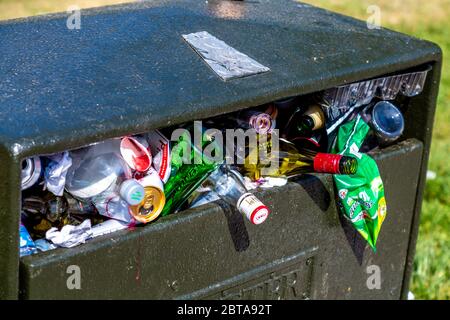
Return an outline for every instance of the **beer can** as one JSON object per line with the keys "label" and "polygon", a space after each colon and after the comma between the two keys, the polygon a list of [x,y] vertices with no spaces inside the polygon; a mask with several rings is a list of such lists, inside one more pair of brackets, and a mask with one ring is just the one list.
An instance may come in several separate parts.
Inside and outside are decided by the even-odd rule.
{"label": "beer can", "polygon": [[142,223],[146,223],[150,222],[154,220],[159,216],[163,209],[165,204],[166,199],[165,197],[163,183],[159,176],[158,172],[151,168],[148,174],[143,178],[139,180],[139,184],[140,182],[144,188],[144,198],[142,202],[138,205],[129,207],[132,215],[134,219]]}
{"label": "beer can", "polygon": [[171,171],[170,142],[159,130],[155,130],[148,133],[147,138],[151,152],[153,156],[153,167],[157,172],[161,180],[166,183],[170,177]]}
{"label": "beer can", "polygon": [[41,175],[42,169],[41,161],[39,157],[35,156],[35,157],[28,158],[23,161],[22,165],[21,182],[21,186],[22,190],[28,189],[29,188],[35,184],[39,179]]}

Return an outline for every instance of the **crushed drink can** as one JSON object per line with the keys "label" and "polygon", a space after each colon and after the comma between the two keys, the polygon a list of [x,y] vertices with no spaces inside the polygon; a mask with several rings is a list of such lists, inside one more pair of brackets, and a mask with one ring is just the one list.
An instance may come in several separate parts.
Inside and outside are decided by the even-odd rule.
{"label": "crushed drink can", "polygon": [[31,187],[38,181],[40,177],[42,172],[42,168],[41,161],[39,157],[35,156],[35,157],[28,158],[24,160],[22,166],[21,181],[21,185],[22,191]]}
{"label": "crushed drink can", "polygon": [[150,169],[149,174],[138,181],[144,188],[144,198],[141,203],[135,206],[130,206],[131,213],[135,220],[142,223],[146,223],[150,222],[154,220],[159,216],[163,209],[166,201],[163,183],[157,171]]}
{"label": "crushed drink can", "polygon": [[170,177],[171,171],[171,161],[170,142],[159,130],[154,130],[146,135],[147,139],[151,152],[153,156],[153,167],[157,172],[161,180],[166,183]]}
{"label": "crushed drink can", "polygon": [[146,139],[139,137],[125,137],[121,139],[120,148],[120,152],[122,156],[125,161],[130,167],[132,169],[139,172],[145,172],[149,170],[152,163],[152,156]]}

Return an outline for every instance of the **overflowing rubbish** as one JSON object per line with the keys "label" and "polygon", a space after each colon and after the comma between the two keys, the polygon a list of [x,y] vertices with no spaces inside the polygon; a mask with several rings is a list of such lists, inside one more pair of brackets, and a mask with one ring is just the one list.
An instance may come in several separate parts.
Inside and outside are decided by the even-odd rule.
{"label": "overflowing rubbish", "polygon": [[[96,143],[77,149],[49,155],[41,155],[25,159],[22,168],[22,203],[20,232],[20,255],[24,256],[60,248],[72,248],[100,236],[109,235],[120,230],[132,229],[156,222],[163,217],[210,203],[223,202],[255,227],[272,219],[270,213],[277,209],[257,194],[263,189],[281,188],[293,178],[306,174],[328,174],[333,176],[336,189],[336,201],[344,217],[348,218],[372,249],[376,250],[377,241],[387,210],[383,184],[376,162],[365,152],[378,148],[383,148],[401,139],[405,128],[404,103],[398,103],[397,96],[413,97],[422,91],[428,69],[347,85],[304,96],[294,96],[227,114],[134,135],[128,135]],[[213,40],[209,35],[187,35],[186,40],[203,54],[202,41]],[[223,77],[242,76],[241,70],[235,71]],[[255,65],[254,72],[260,72],[262,67]],[[217,73],[225,72],[218,67]]]}
{"label": "overflowing rubbish", "polygon": [[334,179],[336,186],[338,199],[338,203],[345,217],[349,219],[356,229],[375,251],[376,249],[376,244],[379,233],[387,212],[383,183],[378,170],[377,164],[369,155],[358,152],[370,128],[359,115],[356,119],[340,127],[334,150],[336,152],[342,154],[355,156],[359,164],[358,169],[353,175],[335,175]]}

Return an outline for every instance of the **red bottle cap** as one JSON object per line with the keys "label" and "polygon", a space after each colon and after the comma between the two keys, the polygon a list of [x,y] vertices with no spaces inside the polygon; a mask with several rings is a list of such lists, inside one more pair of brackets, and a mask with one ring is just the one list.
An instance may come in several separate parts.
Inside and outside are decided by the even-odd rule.
{"label": "red bottle cap", "polygon": [[340,174],[339,166],[341,158],[342,160],[342,155],[332,154],[323,153],[319,153],[315,156],[314,161],[314,171],[320,173]]}

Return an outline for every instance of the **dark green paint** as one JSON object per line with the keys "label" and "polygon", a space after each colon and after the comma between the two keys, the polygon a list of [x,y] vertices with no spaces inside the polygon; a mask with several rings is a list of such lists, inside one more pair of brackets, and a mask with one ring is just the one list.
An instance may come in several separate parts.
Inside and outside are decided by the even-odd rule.
{"label": "dark green paint", "polygon": [[[208,288],[217,281],[244,281],[274,268],[282,275],[293,268],[288,261],[311,262],[297,273],[311,280],[311,285],[297,290],[305,290],[313,297],[404,297],[407,292],[417,234],[441,65],[441,50],[434,44],[388,30],[368,30],[364,22],[292,1],[247,1],[237,4],[243,11],[243,16],[234,19],[217,17],[216,1],[153,1],[82,11],[82,30],[67,30],[66,25],[67,13],[0,22],[0,162],[0,298],[16,299],[23,298],[121,297],[128,298],[217,296],[207,289],[196,295],[192,291]],[[281,190],[267,191],[267,198],[275,212],[266,224],[258,228],[227,220],[221,210],[213,205],[207,209],[187,212],[163,219],[145,228],[99,239],[73,250],[64,250],[22,259],[19,278],[18,237],[20,194],[20,161],[27,156],[50,153],[80,146],[105,139],[225,113],[294,95],[309,93],[342,84],[407,69],[428,63],[434,66],[423,94],[412,100],[406,119],[405,138],[415,138],[423,143],[423,156],[419,142],[411,142],[393,153],[383,155],[387,160],[381,164],[390,211],[380,239],[380,252],[372,258],[388,268],[394,262],[395,270],[387,278],[392,295],[387,291],[365,293],[355,276],[360,270],[349,272],[355,261],[333,208],[322,210],[298,184],[291,184]],[[181,38],[182,33],[207,31],[270,68],[268,73],[225,82],[215,75]],[[82,266],[84,289],[78,293],[65,288],[65,268],[68,263]],[[319,198],[325,189],[332,193],[331,180],[324,179],[324,190],[311,188],[310,192]],[[316,288],[329,277],[326,294]],[[254,269],[246,278],[233,278]],[[270,263],[291,256],[288,260],[275,265]],[[338,277],[349,281],[340,283],[334,281]],[[344,285],[350,284],[354,289],[349,291]],[[224,261],[232,266],[223,268]]]}

